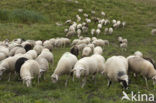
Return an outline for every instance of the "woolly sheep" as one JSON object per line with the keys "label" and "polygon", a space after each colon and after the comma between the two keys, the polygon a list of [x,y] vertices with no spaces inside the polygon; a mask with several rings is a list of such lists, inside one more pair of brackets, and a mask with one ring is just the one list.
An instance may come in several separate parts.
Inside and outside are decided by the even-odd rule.
{"label": "woolly sheep", "polygon": [[48,63],[47,59],[41,57],[37,57],[36,60],[38,63],[40,67],[40,76],[43,77],[44,80],[44,75],[46,71],[47,71],[49,67],[49,63]]}
{"label": "woolly sheep", "polygon": [[28,54],[29,55],[33,58],[31,59],[36,59],[37,57],[37,52],[35,50],[31,50],[27,52],[26,55]]}
{"label": "woolly sheep", "polygon": [[0,46],[0,53],[4,53],[6,55],[4,56],[9,56],[9,48],[5,46]]}
{"label": "woolly sheep", "polygon": [[151,33],[152,35],[156,35],[156,29],[152,29]]}
{"label": "woolly sheep", "polygon": [[134,55],[139,57],[143,57],[143,53],[139,51],[136,51],[134,54]]}
{"label": "woolly sheep", "polygon": [[95,33],[95,29],[91,29],[91,35],[93,36]]}
{"label": "woolly sheep", "polygon": [[99,46],[98,46],[94,48],[94,54],[98,54],[102,55],[103,51],[103,49]]}
{"label": "woolly sheep", "polygon": [[126,49],[127,47],[127,43],[121,43],[120,46],[124,52],[125,51],[128,49]]}
{"label": "woolly sheep", "polygon": [[[74,55],[68,52],[67,52],[63,54],[58,62],[57,66],[54,72],[51,76],[52,82],[55,83],[58,81],[60,76],[63,75],[67,74],[68,75],[72,73],[72,69],[77,61],[77,57]],[[67,85],[68,79],[67,77],[65,84],[66,87]]]}
{"label": "woolly sheep", "polygon": [[39,55],[43,49],[44,47],[40,45],[38,45],[38,44],[34,46],[33,51],[34,49],[37,53],[37,55]]}
{"label": "woolly sheep", "polygon": [[109,28],[108,32],[110,33],[108,34],[112,34],[113,32],[113,28]]}
{"label": "woolly sheep", "polygon": [[97,65],[98,65],[96,60],[94,59],[96,58],[90,57],[85,57],[76,62],[75,67],[74,65],[73,73],[75,77],[79,79],[81,77],[83,77],[82,82],[81,88],[83,88],[85,86],[87,78],[88,75],[92,75],[93,77],[94,79],[94,77],[97,72]]}
{"label": "woolly sheep", "polygon": [[105,68],[103,73],[107,76],[108,80],[108,86],[110,87],[112,81],[116,81],[120,82],[123,87],[126,88],[128,87],[128,77],[127,73],[128,69],[128,62],[126,58],[122,56],[113,56],[109,58],[108,58],[106,62],[105,63]]}
{"label": "woolly sheep", "polygon": [[96,33],[98,37],[101,32],[101,30],[100,29],[96,29]]}
{"label": "woolly sheep", "polygon": [[54,57],[52,53],[47,49],[43,49],[41,53],[38,57],[40,57],[44,58],[51,64],[55,63],[54,62]]}
{"label": "woolly sheep", "polygon": [[46,40],[45,42],[44,40],[43,47],[49,49],[51,52],[53,50],[53,46],[49,40]]}
{"label": "woolly sheep", "polygon": [[34,77],[37,76],[38,78],[38,82],[39,84],[40,72],[40,67],[38,63],[34,60],[28,60],[21,66],[20,75],[21,79],[22,77],[23,83],[24,85],[26,82],[26,86],[29,87],[31,86],[31,82]]}
{"label": "woolly sheep", "polygon": [[103,16],[105,16],[105,12],[102,11],[101,14]]}
{"label": "woolly sheep", "polygon": [[82,57],[86,57],[91,55],[92,51],[93,50],[89,47],[87,46],[83,48],[82,53]]}
{"label": "woolly sheep", "polygon": [[156,83],[156,70],[155,70],[153,65],[152,64],[152,63],[147,60],[146,60],[141,57],[138,57],[136,56],[128,59],[129,69],[135,73],[140,74],[144,77],[146,84],[147,88],[148,87],[147,78],[149,78],[153,80],[153,85],[155,85]]}
{"label": "woolly sheep", "polygon": [[35,43],[35,45],[42,45],[43,42],[41,40],[37,40]]}
{"label": "woolly sheep", "polygon": [[70,50],[71,53],[78,57],[79,53],[79,50],[77,46],[73,46]]}

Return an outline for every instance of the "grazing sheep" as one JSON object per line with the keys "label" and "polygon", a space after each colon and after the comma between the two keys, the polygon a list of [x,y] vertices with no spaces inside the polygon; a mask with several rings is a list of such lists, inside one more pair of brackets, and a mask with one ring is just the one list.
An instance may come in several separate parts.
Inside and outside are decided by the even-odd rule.
{"label": "grazing sheep", "polygon": [[81,17],[78,15],[76,15],[77,21],[80,22],[81,21]]}
{"label": "grazing sheep", "polygon": [[154,68],[153,64],[147,60],[146,60],[141,57],[135,56],[136,57],[132,57],[128,59],[129,69],[135,73],[137,74],[141,74],[145,80],[147,88],[148,88],[147,78],[149,78],[153,80],[153,85],[155,85],[156,83],[156,70]]}
{"label": "grazing sheep", "polygon": [[54,57],[52,53],[47,49],[43,49],[41,53],[38,57],[40,57],[44,58],[51,64],[55,63],[54,62]]}
{"label": "grazing sheep", "polygon": [[100,29],[102,29],[102,24],[98,24],[97,28]]}
{"label": "grazing sheep", "polygon": [[127,73],[128,69],[128,62],[126,58],[122,56],[113,56],[109,58],[108,58],[106,62],[105,63],[105,68],[103,73],[106,74],[106,75],[108,79],[108,86],[110,87],[112,81],[116,81],[120,82],[123,87],[126,88],[128,87],[128,77]]}
{"label": "grazing sheep", "polygon": [[113,28],[109,28],[108,33],[111,34],[113,33]]}
{"label": "grazing sheep", "polygon": [[38,63],[40,67],[40,76],[44,78],[42,79],[46,79],[44,77],[45,72],[47,71],[49,67],[49,63],[48,63],[47,59],[41,57],[37,57],[36,60]]}
{"label": "grazing sheep", "polygon": [[33,48],[31,44],[27,44],[23,46],[25,47],[24,48],[26,51],[27,52]]}
{"label": "grazing sheep", "polygon": [[109,28],[105,28],[104,32],[105,31],[104,33],[107,34],[109,33]]}
{"label": "grazing sheep", "polygon": [[77,32],[78,37],[82,36],[81,35],[81,29],[78,29]]}
{"label": "grazing sheep", "polygon": [[126,23],[124,20],[122,23],[123,29],[125,27]]}
{"label": "grazing sheep", "polygon": [[94,54],[98,54],[102,55],[103,51],[102,47],[98,46],[94,48]]}
{"label": "grazing sheep", "polygon": [[103,16],[105,16],[105,12],[102,11],[101,14]]}
{"label": "grazing sheep", "polygon": [[78,9],[78,12],[82,13],[83,11],[83,9]]}
{"label": "grazing sheep", "polygon": [[4,59],[8,57],[6,56],[5,53],[0,52],[0,61],[4,60]]}
{"label": "grazing sheep", "polygon": [[95,33],[95,29],[91,29],[91,35],[93,36]]}
{"label": "grazing sheep", "polygon": [[30,50],[24,55],[29,55],[33,58],[31,59],[36,59],[37,57],[37,52],[34,50]]}
{"label": "grazing sheep", "polygon": [[24,85],[26,82],[26,86],[29,87],[31,86],[31,82],[34,77],[37,76],[38,80],[38,84],[39,83],[40,73],[40,67],[38,63],[34,60],[28,60],[21,66],[20,75],[21,79],[22,77],[23,83]]}
{"label": "grazing sheep", "polygon": [[101,30],[100,29],[96,29],[96,33],[98,37],[101,32]]}
{"label": "grazing sheep", "polygon": [[53,46],[50,41],[51,40],[46,40],[45,42],[44,40],[43,47],[49,49],[51,52],[53,50]]}
{"label": "grazing sheep", "polygon": [[98,65],[96,60],[94,59],[96,58],[90,57],[85,57],[83,58],[76,62],[76,63],[73,70],[74,76],[79,79],[81,77],[83,77],[82,82],[81,88],[83,88],[85,86],[87,78],[88,75],[92,75],[93,77],[94,79],[94,77],[97,72],[97,65]]}
{"label": "grazing sheep", "polygon": [[12,56],[16,55],[17,54],[25,54],[26,52],[26,51],[22,46],[18,45],[19,46],[16,46],[10,50],[9,55]]}
{"label": "grazing sheep", "polygon": [[91,55],[92,51],[92,49],[91,48],[87,46],[88,47],[84,47],[82,53],[82,57],[86,57]]}
{"label": "grazing sheep", "polygon": [[94,44],[90,43],[91,44],[86,45],[92,49],[93,52],[94,46],[95,48]]}
{"label": "grazing sheep", "polygon": [[134,54],[134,55],[139,57],[143,57],[143,53],[139,51],[136,51]]}
{"label": "grazing sheep", "polygon": [[4,56],[9,56],[9,48],[5,46],[0,46],[0,53],[4,53],[6,55]]}
{"label": "grazing sheep", "polygon": [[42,45],[44,43],[40,40],[37,40],[35,43],[35,45]]}
{"label": "grazing sheep", "polygon": [[[66,75],[68,75],[72,73],[72,70],[74,66],[77,61],[77,57],[69,52],[65,52],[67,53],[64,53],[58,62],[57,66],[54,72],[51,76],[51,78],[54,84],[55,83],[60,79],[58,78],[62,75],[68,74]],[[68,79],[67,77],[65,84],[66,87],[67,85]]]}

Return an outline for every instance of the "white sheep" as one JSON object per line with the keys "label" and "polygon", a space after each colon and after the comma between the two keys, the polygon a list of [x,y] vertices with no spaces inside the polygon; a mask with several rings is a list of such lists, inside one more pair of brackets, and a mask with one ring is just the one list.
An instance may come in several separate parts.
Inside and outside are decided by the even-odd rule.
{"label": "white sheep", "polygon": [[126,88],[128,87],[128,77],[127,73],[128,69],[128,62],[126,58],[122,56],[113,56],[109,58],[108,58],[106,62],[105,63],[105,68],[103,72],[107,77],[108,79],[108,86],[110,87],[112,81],[116,81],[120,82],[123,87]]}
{"label": "white sheep", "polygon": [[24,85],[26,82],[26,86],[29,87],[31,86],[31,82],[34,77],[37,76],[38,80],[38,84],[39,83],[40,73],[40,67],[38,63],[36,62],[38,61],[32,60],[28,60],[21,66],[20,75],[21,79],[22,77],[23,83]]}
{"label": "white sheep", "polygon": [[92,51],[93,50],[89,47],[87,46],[83,48],[82,53],[82,57],[86,57],[91,55]]}
{"label": "white sheep", "polygon": [[[51,76],[51,78],[54,84],[55,83],[60,79],[58,78],[62,75],[66,75],[64,74],[70,75],[72,73],[72,69],[77,61],[77,57],[69,52],[67,52],[63,54],[58,62],[57,66],[54,72]],[[67,77],[65,84],[66,87],[67,85],[68,79]]]}
{"label": "white sheep", "polygon": [[37,40],[35,43],[35,45],[42,45],[44,43],[40,40]]}
{"label": "white sheep", "polygon": [[102,24],[98,24],[97,27],[98,29],[102,29]]}
{"label": "white sheep", "polygon": [[113,33],[113,28],[109,28],[108,33],[111,34]]}
{"label": "white sheep", "polygon": [[127,49],[126,50],[127,46],[127,43],[121,43],[120,46],[122,49],[122,51],[126,51]]}
{"label": "white sheep", "polygon": [[93,36],[95,33],[95,29],[91,29],[91,35]]}
{"label": "white sheep", "polygon": [[37,57],[37,52],[35,50],[31,50],[29,51],[25,54],[23,55],[29,55],[33,58],[31,59],[36,59]]}
{"label": "white sheep", "polygon": [[103,16],[105,16],[105,12],[102,11],[101,14]]}
{"label": "white sheep", "polygon": [[143,57],[143,53],[139,51],[135,51],[137,52],[134,52],[134,55],[139,57]]}
{"label": "white sheep", "polygon": [[78,37],[82,36],[81,35],[81,29],[78,29],[77,32]]}
{"label": "white sheep", "polygon": [[82,13],[83,11],[83,9],[78,9],[78,12]]}
{"label": "white sheep", "polygon": [[81,17],[78,15],[76,15],[77,21],[80,22],[81,21]]}
{"label": "white sheep", "polygon": [[151,33],[152,35],[156,35],[156,29],[152,29]]}
{"label": "white sheep", "polygon": [[79,79],[81,77],[83,77],[82,82],[81,88],[83,88],[85,86],[87,78],[87,76],[92,75],[93,79],[94,79],[96,74],[98,71],[98,62],[94,56],[92,57],[93,56],[89,57],[85,57],[81,59],[78,61],[77,62],[75,65],[73,71],[75,77]]}
{"label": "white sheep", "polygon": [[43,47],[49,49],[51,52],[53,50],[53,46],[50,41],[51,40],[46,40],[45,42],[44,40]]}
{"label": "white sheep", "polygon": [[147,89],[148,87],[147,78],[149,78],[153,80],[153,85],[155,85],[156,83],[156,71],[152,63],[147,60],[146,60],[141,57],[136,56],[132,57],[128,59],[129,69],[135,73],[140,74],[142,75],[145,80],[146,84]]}
{"label": "white sheep", "polygon": [[49,67],[49,63],[48,62],[45,58],[39,57],[37,57],[36,60],[38,63],[40,67],[40,76],[42,77],[43,75],[43,79],[45,79],[44,76],[45,72],[47,71]]}
{"label": "white sheep", "polygon": [[42,45],[38,45],[38,44],[34,46],[33,51],[34,49],[37,53],[38,56],[40,54],[44,47]]}
{"label": "white sheep", "polygon": [[96,33],[98,37],[101,32],[101,30],[100,29],[96,29]]}
{"label": "white sheep", "polygon": [[52,53],[47,49],[43,49],[41,53],[38,57],[40,57],[44,58],[51,64],[55,63],[54,62],[54,57]]}
{"label": "white sheep", "polygon": [[4,59],[8,57],[6,56],[5,53],[0,52],[0,61],[4,60]]}
{"label": "white sheep", "polygon": [[98,54],[102,55],[103,54],[103,50],[102,47],[98,46],[94,48],[94,54]]}

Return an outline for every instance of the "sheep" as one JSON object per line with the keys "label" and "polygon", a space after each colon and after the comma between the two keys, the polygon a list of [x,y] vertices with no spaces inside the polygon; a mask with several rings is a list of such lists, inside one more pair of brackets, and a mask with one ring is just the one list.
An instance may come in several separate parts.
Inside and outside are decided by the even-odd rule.
{"label": "sheep", "polygon": [[88,31],[88,27],[86,26],[82,26],[82,29],[83,33],[87,33]]}
{"label": "sheep", "polygon": [[38,63],[34,60],[28,60],[21,66],[20,75],[21,79],[22,77],[23,83],[24,85],[26,82],[26,86],[29,87],[31,86],[31,82],[34,77],[37,76],[38,78],[38,82],[39,84],[40,72],[40,67]]}
{"label": "sheep", "polygon": [[38,45],[38,44],[34,46],[33,51],[34,49],[37,53],[37,55],[39,55],[43,49],[44,47],[40,45]]}
{"label": "sheep", "polygon": [[[58,78],[62,75],[66,75],[64,74],[68,75],[72,73],[72,69],[77,61],[77,57],[69,52],[65,52],[61,57],[59,61],[58,62],[57,66],[54,72],[51,76],[52,82],[55,83],[60,79]],[[67,77],[65,84],[66,87],[67,85],[68,79]]]}
{"label": "sheep", "polygon": [[81,29],[82,28],[82,24],[78,24],[77,27],[77,29]]}
{"label": "sheep", "polygon": [[123,29],[125,27],[126,23],[124,20],[122,23]]}
{"label": "sheep", "polygon": [[102,29],[102,24],[98,24],[97,28],[100,29]]}
{"label": "sheep", "polygon": [[46,79],[44,77],[45,72],[47,71],[49,67],[49,63],[48,63],[47,59],[41,57],[37,57],[36,60],[38,63],[40,67],[40,76],[44,78],[42,79]]}
{"label": "sheep", "polygon": [[5,46],[0,46],[0,53],[4,53],[6,55],[4,56],[9,56],[9,48]]}
{"label": "sheep", "polygon": [[90,57],[85,57],[83,58],[76,62],[76,63],[72,71],[73,71],[74,76],[79,79],[81,77],[83,77],[82,82],[81,88],[83,88],[85,86],[87,78],[88,75],[92,75],[94,79],[96,72],[97,74],[97,65],[98,65],[96,60],[94,59],[96,58]]}
{"label": "sheep", "polygon": [[90,47],[86,46],[85,48],[84,46],[82,53],[82,57],[90,56],[92,52],[92,49]]}
{"label": "sheep", "polygon": [[88,14],[84,13],[84,15],[83,13],[84,17],[88,18]]}
{"label": "sheep", "polygon": [[95,33],[95,29],[91,29],[91,35],[93,36]]}
{"label": "sheep", "polygon": [[86,45],[92,49],[93,52],[94,46],[95,48],[94,44],[90,43],[91,44]]}
{"label": "sheep", "polygon": [[49,49],[51,52],[53,50],[53,46],[50,41],[51,40],[46,40],[45,42],[44,40],[43,47]]}
{"label": "sheep", "polygon": [[122,86],[126,89],[127,89],[128,85],[128,77],[127,73],[128,69],[128,62],[126,58],[122,56],[113,56],[109,58],[108,58],[106,62],[105,63],[105,67],[103,72],[106,76],[108,79],[108,87],[110,87],[112,81],[116,81],[120,82]]}
{"label": "sheep", "polygon": [[152,35],[156,35],[156,29],[152,29],[151,33]]}
{"label": "sheep", "polygon": [[117,21],[114,19],[112,21],[113,24],[116,24]]}
{"label": "sheep", "polygon": [[122,43],[123,41],[123,39],[120,35],[118,38],[119,43]]}
{"label": "sheep", "polygon": [[81,21],[81,17],[78,15],[76,15],[77,21],[80,22]]}
{"label": "sheep", "polygon": [[96,29],[96,33],[98,37],[101,32],[101,30],[100,29]]}
{"label": "sheep", "polygon": [[87,44],[83,43],[81,44],[77,45],[79,51],[82,51],[85,46],[86,48]]}
{"label": "sheep", "polygon": [[105,46],[105,41],[101,39],[97,39],[99,40],[94,40],[92,43],[96,46],[101,46],[101,47]]}
{"label": "sheep", "polygon": [[78,29],[77,32],[78,38],[81,34],[81,29]]}
{"label": "sheep", "polygon": [[78,9],[78,12],[82,13],[83,11],[83,9]]}
{"label": "sheep", "polygon": [[68,19],[70,20],[66,20],[65,23],[66,24],[71,24],[72,22],[72,20]]}
{"label": "sheep", "polygon": [[30,50],[24,55],[29,55],[33,58],[31,59],[36,59],[37,57],[37,52],[34,50]]}
{"label": "sheep", "polygon": [[3,60],[0,65],[0,79],[1,79],[4,72],[9,72],[9,76],[8,81],[10,81],[10,77],[13,72],[14,74],[15,68],[15,64],[17,60],[20,56],[12,56],[14,57],[9,57]]}
{"label": "sheep", "polygon": [[94,48],[94,54],[98,54],[102,55],[103,51],[103,49],[99,46],[98,46]]}
{"label": "sheep", "polygon": [[94,14],[95,14],[95,11],[92,10],[91,13]]}
{"label": "sheep", "polygon": [[127,46],[127,43],[121,43],[120,46],[122,49],[122,51],[126,51],[127,49],[126,50]]}
{"label": "sheep", "polygon": [[112,34],[113,32],[113,28],[109,28],[108,31],[109,34]]}
{"label": "sheep", "polygon": [[147,78],[151,78],[153,81],[153,85],[155,85],[156,83],[156,70],[154,68],[153,64],[147,60],[146,60],[141,57],[135,56],[136,57],[132,57],[128,59],[129,69],[135,73],[140,74],[142,75],[145,80],[147,89],[148,87]]}
{"label": "sheep", "polygon": [[105,31],[104,33],[107,34],[109,33],[109,28],[105,28],[104,32]]}
{"label": "sheep", "polygon": [[19,45],[20,46],[17,46],[11,49],[9,53],[10,56],[14,56],[16,54],[25,54],[26,52],[26,51],[23,47]]}
{"label": "sheep", "polygon": [[35,45],[42,45],[44,43],[40,40],[37,40],[35,43]]}
{"label": "sheep", "polygon": [[27,44],[23,46],[25,47],[24,48],[26,51],[27,52],[33,48],[31,44]]}
{"label": "sheep", "polygon": [[96,37],[92,37],[92,41],[97,40],[97,38]]}
{"label": "sheep", "polygon": [[105,12],[102,11],[101,14],[103,16],[105,16]]}
{"label": "sheep", "polygon": [[67,27],[65,30],[64,28],[64,33],[67,33],[68,31]]}
{"label": "sheep", "polygon": [[79,53],[79,50],[77,46],[73,46],[70,50],[71,53],[77,57],[78,57]]}
{"label": "sheep", "polygon": [[54,57],[52,53],[47,49],[43,49],[41,53],[38,57],[40,57],[44,58],[51,64],[55,63],[54,62]]}

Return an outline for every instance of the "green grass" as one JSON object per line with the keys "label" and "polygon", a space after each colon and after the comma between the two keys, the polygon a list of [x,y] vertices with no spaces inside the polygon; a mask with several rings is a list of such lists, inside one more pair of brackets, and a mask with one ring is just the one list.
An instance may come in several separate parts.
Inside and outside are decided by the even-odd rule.
{"label": "green grass", "polygon": [[[102,33],[98,38],[107,39],[110,41],[110,46],[104,48],[104,52],[103,55],[106,59],[114,55],[121,55],[126,56],[131,55],[134,51],[139,50],[143,52],[146,57],[151,57],[156,61],[156,47],[155,49],[156,41],[156,36],[152,36],[150,33],[152,29],[156,27],[156,0],[78,0],[80,4],[75,4],[73,1],[68,3],[68,0],[0,0],[0,40],[8,39],[11,40],[17,38],[32,39],[36,40],[39,39],[43,40],[48,39],[54,37],[60,37],[65,36],[64,31],[65,25],[59,27],[54,24],[57,22],[63,23],[68,19],[75,20],[75,16],[78,12],[76,11],[80,8],[84,9],[84,11],[90,15],[91,10],[96,10],[96,16],[101,17],[99,12],[103,11],[107,14],[105,18],[112,19],[117,19],[122,20],[128,22],[124,29],[120,28],[114,31],[113,35],[105,35]],[[96,85],[89,79],[86,84],[85,88],[81,89],[79,80],[75,80],[75,82],[69,81],[68,87],[64,88],[65,76],[61,77],[57,84],[52,84],[50,77],[54,70],[56,66],[59,59],[64,52],[69,51],[69,47],[65,48],[54,49],[53,53],[55,58],[55,62],[53,66],[51,66],[46,76],[46,81],[41,80],[40,84],[37,84],[36,80],[33,81],[33,87],[28,88],[19,81],[16,81],[16,79],[12,78],[11,82],[7,82],[7,76],[0,82],[0,103],[83,103],[106,103],[104,102],[113,103],[120,103],[122,95],[122,89],[118,83],[114,83],[110,88],[107,88],[107,81],[105,77],[98,75],[96,79]],[[149,80],[150,89],[145,88],[145,82],[142,77],[138,76],[137,80],[130,75],[131,80],[130,89],[125,92],[129,93],[133,90],[136,94],[139,90],[142,93],[153,93],[156,97],[156,92],[152,86],[152,80]],[[128,48],[127,52],[122,52],[117,41],[117,36],[121,36],[128,39]],[[89,28],[95,28],[95,25],[91,24]],[[90,36],[90,34],[82,34],[86,36]],[[128,101],[124,101],[122,102],[132,103]],[[79,15],[82,16],[82,14]]]}

